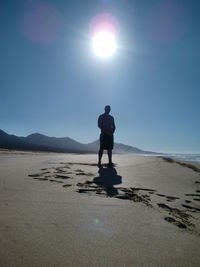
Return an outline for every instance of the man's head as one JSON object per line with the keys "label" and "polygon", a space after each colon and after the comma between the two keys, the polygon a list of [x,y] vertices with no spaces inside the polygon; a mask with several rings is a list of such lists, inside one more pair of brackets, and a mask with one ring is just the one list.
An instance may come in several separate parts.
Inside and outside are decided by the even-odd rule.
{"label": "man's head", "polygon": [[106,114],[109,114],[111,109],[112,108],[108,105],[106,105],[104,109]]}

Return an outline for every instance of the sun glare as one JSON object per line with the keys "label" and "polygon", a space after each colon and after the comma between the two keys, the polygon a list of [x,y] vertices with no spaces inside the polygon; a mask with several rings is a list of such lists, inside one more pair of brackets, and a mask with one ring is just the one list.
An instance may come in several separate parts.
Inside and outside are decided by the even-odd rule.
{"label": "sun glare", "polygon": [[93,48],[96,55],[102,58],[106,58],[112,56],[116,51],[117,46],[116,43],[115,36],[111,33],[107,31],[103,31],[96,33],[93,38]]}
{"label": "sun glare", "polygon": [[108,13],[101,13],[92,18],[90,22],[90,31],[92,39],[92,47],[95,55],[103,59],[108,58],[112,56],[116,53],[118,47],[116,39],[117,39],[119,31],[119,25],[117,19],[112,15]]}

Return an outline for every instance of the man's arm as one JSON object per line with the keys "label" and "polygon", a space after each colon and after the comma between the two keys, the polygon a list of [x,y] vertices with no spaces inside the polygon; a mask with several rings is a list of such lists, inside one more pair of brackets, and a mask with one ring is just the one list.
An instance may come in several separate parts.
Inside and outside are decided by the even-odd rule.
{"label": "man's arm", "polygon": [[113,119],[113,133],[114,133],[116,128],[114,120],[114,117]]}
{"label": "man's arm", "polygon": [[98,126],[101,130],[102,128],[102,123],[101,116],[99,116],[98,121]]}

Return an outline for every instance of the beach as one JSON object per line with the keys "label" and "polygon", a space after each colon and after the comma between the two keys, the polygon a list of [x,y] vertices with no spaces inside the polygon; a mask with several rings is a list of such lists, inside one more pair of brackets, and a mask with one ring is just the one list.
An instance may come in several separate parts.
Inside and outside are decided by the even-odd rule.
{"label": "beach", "polygon": [[[0,159],[0,266],[39,266],[168,266],[200,266],[200,163],[188,164],[184,162],[156,157],[119,154],[113,155],[114,167],[109,169],[105,164],[99,171],[97,167],[97,155],[91,154],[72,154],[0,150]],[[107,155],[103,155],[103,161],[107,162]]]}

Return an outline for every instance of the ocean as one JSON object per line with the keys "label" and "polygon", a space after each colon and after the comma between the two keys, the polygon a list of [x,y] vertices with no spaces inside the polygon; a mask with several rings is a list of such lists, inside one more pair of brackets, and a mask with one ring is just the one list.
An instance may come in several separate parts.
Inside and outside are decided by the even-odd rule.
{"label": "ocean", "polygon": [[200,163],[200,154],[164,154],[164,156],[167,156],[175,159],[182,160],[190,162],[195,162]]}

